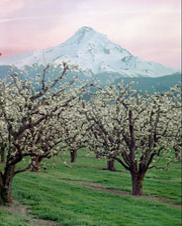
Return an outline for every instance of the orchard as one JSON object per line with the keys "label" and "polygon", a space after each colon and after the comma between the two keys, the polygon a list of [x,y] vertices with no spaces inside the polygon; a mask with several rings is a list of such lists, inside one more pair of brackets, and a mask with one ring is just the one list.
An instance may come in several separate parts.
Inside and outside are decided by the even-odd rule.
{"label": "orchard", "polygon": [[[181,145],[181,102],[180,90],[178,86],[165,93],[158,93],[142,95],[132,89],[132,84],[125,86],[122,83],[116,86],[107,86],[103,88],[94,85],[97,90],[95,93],[89,93],[88,88],[94,84],[85,84],[79,85],[75,79],[65,82],[66,73],[70,70],[66,63],[59,65],[60,75],[52,80],[47,79],[50,64],[46,66],[42,73],[36,76],[36,83],[32,83],[30,80],[26,79],[15,73],[11,75],[11,81],[1,80],[0,85],[0,149],[1,155],[0,188],[0,204],[12,203],[12,183],[15,175],[29,170],[38,171],[42,160],[57,155],[63,150],[69,150],[71,155],[71,162],[74,162],[76,158],[76,153],[80,148],[87,147],[90,151],[95,153],[97,158],[105,158],[119,162],[123,168],[130,172],[132,183],[132,195],[142,195],[142,183],[147,171],[152,168],[166,168],[173,161],[180,157],[179,152]],[[25,158],[29,159],[29,162],[25,168],[19,169],[15,167]],[[83,100],[83,95],[86,91],[91,97],[89,101]]]}

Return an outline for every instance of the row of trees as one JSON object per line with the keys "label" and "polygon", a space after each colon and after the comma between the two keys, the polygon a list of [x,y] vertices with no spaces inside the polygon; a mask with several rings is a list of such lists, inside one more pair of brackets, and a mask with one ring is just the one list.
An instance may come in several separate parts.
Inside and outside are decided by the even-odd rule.
{"label": "row of trees", "polygon": [[87,145],[91,151],[95,152],[98,157],[106,157],[109,159],[118,161],[124,168],[130,172],[132,180],[132,195],[142,195],[142,182],[148,169],[155,168],[166,168],[173,159],[174,161],[174,151],[179,152],[181,145],[181,112],[180,91],[178,87],[176,87],[165,93],[156,93],[153,95],[148,95],[144,96],[137,94],[135,90],[131,90],[131,85],[124,87],[122,83],[116,87],[112,86],[98,92],[94,98],[93,96],[91,104],[88,102],[82,103],[83,107],[82,111],[89,124]]}
{"label": "row of trees", "polygon": [[[161,157],[167,166],[174,157],[174,149],[177,153],[181,145],[180,132],[181,127],[180,118],[180,89],[176,87],[168,92],[161,94],[157,93],[153,95],[144,97],[131,89],[131,84],[126,87],[122,84],[116,86],[109,86],[103,89],[97,86],[98,91],[95,93],[90,93],[91,101],[84,101],[82,95],[94,84],[86,84],[78,85],[75,79],[68,82],[64,81],[66,74],[69,70],[67,64],[59,65],[60,76],[55,79],[48,80],[47,75],[50,65],[45,68],[41,74],[37,75],[35,84],[15,74],[11,75],[11,82],[1,81],[0,86],[0,143],[1,159],[3,163],[0,169],[0,204],[5,203],[12,202],[11,187],[14,176],[31,168],[34,171],[38,170],[40,162],[45,158],[50,158],[64,149],[69,149],[73,162],[77,150],[83,147],[87,147],[99,157],[107,157],[110,161],[116,160],[127,170],[131,173],[132,183],[132,195],[142,195],[142,182],[148,169],[159,166],[157,164]],[[26,158],[30,159],[29,165],[22,169],[16,168],[17,164]]]}
{"label": "row of trees", "polygon": [[[16,174],[23,172],[31,168],[35,171],[37,170],[40,162],[45,158],[50,158],[55,155],[58,155],[62,149],[66,148],[66,144],[64,141],[65,135],[64,137],[65,130],[64,126],[66,119],[63,122],[64,115],[76,106],[84,91],[86,85],[81,86],[75,85],[76,79],[72,80],[68,82],[64,82],[66,74],[69,70],[68,66],[64,62],[63,65],[59,65],[60,76],[54,79],[50,80],[47,78],[50,66],[49,64],[44,70],[43,73],[36,76],[36,82],[21,78],[15,73],[11,75],[11,82],[1,81],[0,88],[0,133],[1,153],[4,153],[4,167],[0,172],[0,203],[5,203],[12,202],[12,198],[11,189],[13,178]],[[17,164],[26,158],[30,158],[30,162],[24,169],[16,169]]]}

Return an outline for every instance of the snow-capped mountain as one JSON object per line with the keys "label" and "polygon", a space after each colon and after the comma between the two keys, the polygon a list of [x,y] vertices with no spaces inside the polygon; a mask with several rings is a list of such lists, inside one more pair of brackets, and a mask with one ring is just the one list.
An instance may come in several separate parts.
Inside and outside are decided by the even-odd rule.
{"label": "snow-capped mountain", "polygon": [[107,73],[112,73],[121,75],[127,77],[139,77],[143,76],[148,77],[156,77],[165,75],[169,75],[180,71],[175,69],[167,67],[157,63],[145,61],[136,56],[134,56],[129,52],[118,45],[108,40],[107,36],[100,33],[96,31],[89,27],[82,27],[70,38],[66,41],[60,45],[46,49],[38,51],[29,51],[21,54],[10,56],[0,59],[0,65],[13,65],[19,68],[25,67],[26,65],[31,66],[34,64],[45,64],[47,63],[58,64],[64,61],[69,63],[78,65],[84,72],[88,75]]}

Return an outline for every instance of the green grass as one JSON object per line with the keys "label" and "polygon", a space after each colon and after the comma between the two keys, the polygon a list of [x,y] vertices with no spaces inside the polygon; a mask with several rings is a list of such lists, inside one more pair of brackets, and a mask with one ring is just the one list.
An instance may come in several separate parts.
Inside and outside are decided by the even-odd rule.
{"label": "green grass", "polygon": [[[159,201],[146,198],[139,198],[129,195],[121,196],[94,189],[83,185],[85,183],[90,183],[101,186],[108,189],[131,192],[131,181],[130,174],[126,171],[118,164],[116,164],[117,172],[110,172],[101,169],[107,166],[105,160],[99,161],[91,156],[87,158],[82,150],[78,154],[77,162],[73,164],[69,164],[71,168],[65,167],[59,157],[54,158],[50,160],[44,161],[48,169],[42,170],[38,173],[34,173],[28,172],[19,174],[14,178],[13,189],[13,195],[14,199],[19,200],[24,204],[29,205],[30,213],[43,219],[52,220],[64,226],[128,226],[132,225],[163,226],[179,226],[181,221],[180,208]],[[167,199],[172,204],[180,204],[181,199],[180,195],[181,191],[180,180],[180,164],[176,163],[171,165],[168,171],[154,169],[148,172],[144,181],[144,194],[149,196],[154,195],[159,198]],[[10,225],[31,225],[28,223],[22,224],[22,219],[16,215],[4,213],[0,215],[0,222],[5,222],[9,219],[10,224],[2,224],[3,226]],[[69,162],[69,156],[65,155],[64,158]]]}
{"label": "green grass", "polygon": [[17,215],[18,214],[14,214],[10,213],[7,211],[0,210],[0,226],[16,226],[14,225],[18,226],[29,225],[29,221],[27,219]]}

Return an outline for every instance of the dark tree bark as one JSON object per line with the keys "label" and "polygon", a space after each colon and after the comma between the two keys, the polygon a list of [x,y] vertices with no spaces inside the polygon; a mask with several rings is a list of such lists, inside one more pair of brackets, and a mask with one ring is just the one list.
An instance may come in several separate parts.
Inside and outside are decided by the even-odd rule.
{"label": "dark tree bark", "polygon": [[143,181],[145,174],[146,173],[148,168],[146,167],[148,166],[140,164],[139,169],[137,169],[137,165],[136,162],[135,162],[129,166],[124,163],[120,158],[115,157],[115,161],[116,159],[125,169],[129,171],[131,175],[132,187],[132,195],[142,195],[143,193]]}
{"label": "dark tree bark", "polygon": [[179,149],[175,147],[174,146],[175,157],[177,161],[180,161],[180,155],[181,153]]}
{"label": "dark tree bark", "polygon": [[109,160],[107,162],[107,168],[103,168],[103,170],[116,171],[115,166],[114,167],[115,160],[113,159]]}
{"label": "dark tree bark", "polygon": [[2,163],[6,162],[5,161],[5,146],[2,144],[0,148],[1,164]]}
{"label": "dark tree bark", "polygon": [[142,184],[144,177],[143,175],[138,175],[138,173],[129,172],[131,173],[132,183],[132,195],[142,195],[143,193],[143,186]]}
{"label": "dark tree bark", "polygon": [[76,162],[77,152],[76,150],[71,150],[70,153],[71,159],[71,163],[72,163]]}
{"label": "dark tree bark", "polygon": [[112,160],[108,160],[107,163],[107,169],[110,171],[116,171],[115,166],[114,165],[115,161],[113,158]]}
{"label": "dark tree bark", "polygon": [[0,177],[0,204],[11,203],[12,203],[12,183],[14,175],[15,169],[15,165],[10,165],[5,168],[5,170],[4,174],[1,174]]}
{"label": "dark tree bark", "polygon": [[43,157],[40,156],[38,157],[33,158],[32,163],[31,172],[38,172],[40,168],[40,164],[43,158]]}

